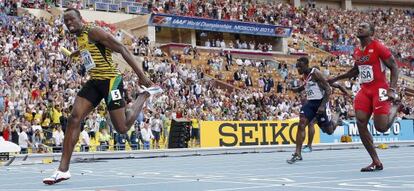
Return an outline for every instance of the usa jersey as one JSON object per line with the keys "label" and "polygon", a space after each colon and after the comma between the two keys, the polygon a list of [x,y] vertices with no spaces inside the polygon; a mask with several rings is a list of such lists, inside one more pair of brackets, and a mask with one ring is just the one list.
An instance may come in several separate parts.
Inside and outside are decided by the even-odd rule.
{"label": "usa jersey", "polygon": [[385,60],[389,59],[392,55],[389,49],[387,48],[377,40],[373,40],[364,48],[366,49],[362,50],[358,47],[355,49],[354,54],[355,63],[358,67],[359,73],[359,79],[361,84],[361,88],[367,88],[371,86],[375,86],[387,84],[388,85],[385,72],[386,66],[382,62]]}

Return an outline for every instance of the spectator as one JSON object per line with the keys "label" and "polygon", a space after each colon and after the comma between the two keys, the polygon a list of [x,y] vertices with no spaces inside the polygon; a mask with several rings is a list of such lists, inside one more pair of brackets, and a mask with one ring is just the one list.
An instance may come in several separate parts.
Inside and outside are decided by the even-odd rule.
{"label": "spectator", "polygon": [[143,128],[141,128],[141,134],[144,142],[143,147],[144,150],[149,150],[150,148],[150,143],[151,141],[154,137],[150,128],[149,127],[149,119],[148,119],[143,123],[141,124],[143,124]]}
{"label": "spectator", "polygon": [[27,126],[22,126],[19,135],[18,133],[19,137],[19,141],[18,142],[21,149],[20,153],[23,154],[27,154],[28,152],[28,148],[30,144],[31,146],[31,142],[29,140],[27,133]]}
{"label": "spectator", "polygon": [[160,114],[156,113],[154,118],[151,119],[151,127],[152,133],[154,137],[153,141],[153,146],[155,149],[159,149],[159,143],[161,132],[161,131],[163,128],[162,126],[163,124],[160,118]]}
{"label": "spectator", "polygon": [[44,147],[43,141],[44,143],[44,138],[43,134],[40,129],[36,129],[34,132],[32,139],[33,141],[33,145],[32,143],[33,148],[33,152],[36,153],[41,153],[46,152],[45,145]]}
{"label": "spectator", "polygon": [[87,152],[89,151],[90,141],[89,135],[87,131],[89,130],[87,126],[85,125],[84,125],[80,134],[80,140],[81,152]]}
{"label": "spectator", "polygon": [[59,125],[54,132],[53,130],[53,136],[52,134],[53,142],[53,151],[54,153],[59,152],[61,152],[61,150],[63,146],[64,133],[63,132],[61,127]]}
{"label": "spectator", "polygon": [[100,135],[99,139],[100,145],[100,150],[103,151],[104,151],[108,150],[109,146],[110,136],[108,133],[107,129],[105,128],[104,128],[100,130]]}

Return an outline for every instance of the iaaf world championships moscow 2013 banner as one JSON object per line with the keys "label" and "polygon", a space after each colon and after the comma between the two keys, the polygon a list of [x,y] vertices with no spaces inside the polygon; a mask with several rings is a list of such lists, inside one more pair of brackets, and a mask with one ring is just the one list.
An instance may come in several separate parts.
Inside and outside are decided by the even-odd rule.
{"label": "iaaf world championships moscow 2013 banner", "polygon": [[[296,134],[299,119],[291,119],[293,120],[275,121],[202,121],[200,125],[200,139],[201,147],[227,147],[244,146],[267,145],[295,144]],[[396,142],[406,140],[414,140],[414,131],[413,120],[401,120],[395,122],[388,132],[382,133],[376,131],[372,124],[372,120],[369,124],[368,128],[372,135],[375,141]],[[346,125],[338,127],[333,135],[328,135],[322,132],[316,124],[315,127],[315,134],[313,143],[339,143],[342,135],[351,135],[353,142],[360,142],[359,133],[355,121],[347,121]],[[307,137],[304,141],[307,142]]]}
{"label": "iaaf world championships moscow 2013 banner", "polygon": [[289,27],[278,26],[272,25],[251,23],[225,20],[208,19],[189,17],[160,14],[152,14],[149,20],[149,25],[154,26],[166,27],[175,28],[181,28],[220,32],[237,33],[246,34],[267,36],[282,37],[290,37],[293,29]]}

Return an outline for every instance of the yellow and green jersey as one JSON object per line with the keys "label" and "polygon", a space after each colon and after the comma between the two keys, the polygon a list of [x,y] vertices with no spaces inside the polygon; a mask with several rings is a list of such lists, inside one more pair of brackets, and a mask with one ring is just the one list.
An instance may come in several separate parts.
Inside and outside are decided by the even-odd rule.
{"label": "yellow and green jersey", "polygon": [[113,62],[112,57],[112,51],[103,45],[102,44],[90,41],[88,37],[90,30],[94,27],[91,25],[85,25],[82,33],[77,38],[78,47],[80,52],[80,57],[87,71],[92,79],[101,80],[111,79],[121,74]]}

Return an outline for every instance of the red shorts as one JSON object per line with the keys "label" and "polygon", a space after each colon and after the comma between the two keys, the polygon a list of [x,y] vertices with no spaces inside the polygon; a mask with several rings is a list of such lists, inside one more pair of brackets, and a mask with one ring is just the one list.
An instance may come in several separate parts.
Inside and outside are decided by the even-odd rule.
{"label": "red shorts", "polygon": [[385,114],[385,115],[389,114],[389,113],[391,106],[391,102],[389,101],[380,101],[379,96],[379,88],[388,89],[388,85],[384,84],[386,85],[377,86],[379,85],[368,87],[362,87],[358,93],[357,94],[354,100],[354,107],[355,111],[360,110],[365,112],[369,114],[374,113],[374,115]]}

